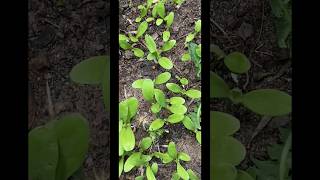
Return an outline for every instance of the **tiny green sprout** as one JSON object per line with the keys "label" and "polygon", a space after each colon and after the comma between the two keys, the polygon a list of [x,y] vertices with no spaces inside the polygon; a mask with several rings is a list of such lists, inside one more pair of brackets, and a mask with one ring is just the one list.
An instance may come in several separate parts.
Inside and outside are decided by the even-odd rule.
{"label": "tiny green sprout", "polygon": [[165,8],[164,3],[161,1],[159,1],[156,6],[156,11],[157,13],[162,19],[165,18],[166,11]]}
{"label": "tiny green sprout", "polygon": [[165,57],[160,57],[162,58],[159,58],[158,62],[160,66],[164,68],[165,69],[169,70],[173,68],[173,64],[171,60],[169,58]]}
{"label": "tiny green sprout", "polygon": [[164,31],[163,34],[162,38],[163,36],[163,41],[166,42],[169,40],[170,36],[170,32],[169,31]]}
{"label": "tiny green sprout", "polygon": [[201,20],[199,20],[195,22],[195,30],[194,28],[195,32],[195,33],[199,33],[201,30]]}
{"label": "tiny green sprout", "polygon": [[148,23],[145,21],[144,21],[141,23],[140,24],[137,31],[136,38],[138,38],[144,34],[148,27]]}
{"label": "tiny green sprout", "polygon": [[129,43],[129,38],[126,36],[122,34],[119,34],[119,45],[122,49],[127,50],[131,48],[131,45]]}
{"label": "tiny green sprout", "polygon": [[190,33],[186,36],[185,44],[188,44],[186,43],[190,42],[194,39],[195,35],[196,34]]}
{"label": "tiny green sprout", "polygon": [[161,84],[166,83],[169,79],[170,81],[171,75],[171,73],[169,72],[165,72],[160,74],[156,77],[155,82],[155,84]]}
{"label": "tiny green sprout", "polygon": [[161,49],[163,52],[171,50],[176,44],[176,40],[169,40],[171,41],[166,41],[162,47],[162,49]]}
{"label": "tiny green sprout", "polygon": [[148,23],[154,20],[154,18],[152,17],[150,17],[146,19],[146,23],[147,21]]}
{"label": "tiny green sprout", "polygon": [[170,12],[164,19],[166,21],[166,25],[168,29],[172,24],[174,20],[174,12]]}
{"label": "tiny green sprout", "polygon": [[192,60],[191,59],[191,57],[189,53],[186,53],[182,55],[181,60],[185,62],[186,61]]}
{"label": "tiny green sprout", "polygon": [[163,20],[164,19],[160,19],[160,18],[156,20],[156,25],[159,26],[162,24]]}
{"label": "tiny green sprout", "polygon": [[141,49],[137,48],[133,48],[132,51],[133,51],[135,56],[139,58],[142,58],[144,55],[144,53]]}

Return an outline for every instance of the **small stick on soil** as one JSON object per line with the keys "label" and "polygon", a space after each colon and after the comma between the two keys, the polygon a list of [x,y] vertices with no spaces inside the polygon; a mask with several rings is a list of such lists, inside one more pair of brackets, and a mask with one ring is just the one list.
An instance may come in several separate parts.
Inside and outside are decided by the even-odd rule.
{"label": "small stick on soil", "polygon": [[249,141],[248,143],[249,147],[252,141],[259,133],[260,132],[263,130],[272,119],[271,117],[265,116],[263,117],[262,117],[260,122],[256,128]]}
{"label": "small stick on soil", "polygon": [[228,35],[224,30],[217,22],[212,19],[211,18],[212,23],[224,34],[229,40],[229,36]]}
{"label": "small stick on soil", "polygon": [[245,90],[249,83],[250,78],[249,77],[249,73],[247,71],[246,76],[246,82],[243,87],[244,91]]}
{"label": "small stick on soil", "polygon": [[48,80],[46,80],[46,88],[48,100],[48,109],[50,118],[53,118],[54,116],[54,112],[52,100],[50,92],[50,89],[48,84]]}
{"label": "small stick on soil", "polygon": [[125,85],[124,87],[124,93],[125,99],[127,99],[127,95]]}
{"label": "small stick on soil", "polygon": [[58,25],[50,21],[49,19],[45,18],[44,21],[49,24],[53,26],[59,30],[60,28]]}

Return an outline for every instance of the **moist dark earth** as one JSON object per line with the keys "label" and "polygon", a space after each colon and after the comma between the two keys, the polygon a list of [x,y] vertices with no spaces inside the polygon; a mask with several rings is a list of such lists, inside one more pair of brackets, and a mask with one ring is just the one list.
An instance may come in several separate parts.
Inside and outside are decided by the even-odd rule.
{"label": "moist dark earth", "polygon": [[[131,88],[131,85],[135,80],[144,78],[155,79],[158,74],[165,72],[163,68],[152,61],[147,61],[145,57],[142,59],[137,58],[129,51],[120,50],[119,71],[119,101],[133,96],[137,98],[140,104],[138,113],[132,123],[133,124],[137,143],[144,137],[148,136],[147,129],[150,124],[156,117],[150,111],[150,103],[147,103],[143,98],[140,90]],[[175,15],[172,27],[170,39],[175,39],[177,42],[175,47],[162,55],[168,57],[174,62],[174,68],[168,71],[172,74],[170,82],[176,82],[175,75],[187,78],[189,82],[188,88],[201,89],[201,81],[197,79],[194,64],[191,62],[183,62],[179,59],[187,51],[184,47],[185,36],[189,33],[193,31],[194,22],[201,17],[201,8],[200,0],[187,1],[178,9],[167,3],[166,8],[166,12],[174,11]],[[168,145],[170,141],[175,142],[178,151],[186,152],[191,157],[191,161],[181,164],[187,169],[192,169],[201,179],[201,147],[195,138],[195,134],[190,132],[181,124],[177,124],[164,127],[170,132],[164,134],[157,143],[161,152],[168,150],[162,145]],[[136,31],[137,27],[135,20],[139,15],[138,5],[146,2],[137,0],[133,1],[125,0],[120,0],[119,21],[120,33],[125,34],[131,31]],[[176,169],[175,163],[164,165],[159,161],[155,161],[159,163],[159,170],[156,176],[157,179],[171,179],[172,174]],[[164,25],[156,26],[153,20],[152,26],[150,23],[147,32],[154,38],[159,48],[162,39],[162,32],[165,30]],[[141,175],[141,169],[136,169],[131,172],[121,176],[121,179],[133,179],[137,176]],[[202,43],[199,34],[195,41],[197,44]],[[152,147],[150,152],[158,151],[158,147]],[[188,107],[188,111],[192,110],[195,103]],[[166,87],[162,85],[159,87],[167,92]],[[139,45],[137,46],[147,52],[145,47]],[[168,93],[166,97],[172,97],[172,94]],[[186,98],[186,104],[191,103]],[[147,16],[151,17],[151,12]]]}
{"label": "moist dark earth", "polygon": [[[238,51],[243,53],[250,59],[252,66],[247,78],[245,74],[240,77],[238,85],[233,81],[230,74],[222,63],[213,62],[213,58],[211,58],[211,70],[222,76],[231,87],[239,87],[246,92],[256,89],[263,88],[274,88],[291,94],[291,85],[292,81],[291,76],[291,60],[288,49],[281,49],[277,46],[277,42],[273,18],[268,0],[214,0],[210,2],[210,30],[211,42],[217,45],[227,54],[234,51]],[[287,127],[291,120],[291,116],[279,117],[274,119],[265,127],[258,131],[255,130],[261,120],[261,116],[256,115],[241,106],[232,104],[231,102],[219,99],[220,100],[211,100],[210,109],[230,113],[239,119],[241,123],[241,127],[236,136],[246,147],[247,152],[247,156],[240,166],[240,168],[245,169],[251,165],[250,157],[261,159],[267,159],[267,147],[279,141],[279,127]],[[250,142],[251,137],[257,132],[257,136]]]}
{"label": "moist dark earth", "polygon": [[29,32],[28,38],[29,54],[28,60],[29,66],[29,72],[28,76],[29,80],[29,130],[33,128],[44,124],[50,120],[48,105],[48,95],[46,89],[46,82],[48,82],[55,117],[74,112],[80,113],[88,120],[90,128],[90,136],[89,149],[84,164],[84,171],[85,179],[93,179],[97,176],[103,179],[109,179],[109,130],[109,115],[105,112],[100,88],[98,87],[83,85],[78,85],[70,80],[69,73],[73,66],[85,59],[93,56],[109,54],[109,3],[105,0],[84,0],[80,1],[74,0],[67,1],[63,0],[51,1],[29,0],[28,8]]}

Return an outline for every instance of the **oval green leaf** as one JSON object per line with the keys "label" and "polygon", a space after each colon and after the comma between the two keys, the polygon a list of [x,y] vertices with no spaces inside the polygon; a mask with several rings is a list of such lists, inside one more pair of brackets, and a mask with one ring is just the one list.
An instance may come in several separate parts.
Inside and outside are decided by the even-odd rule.
{"label": "oval green leaf", "polygon": [[182,88],[178,85],[174,83],[166,83],[166,87],[171,91],[175,93],[180,93],[182,90]]}
{"label": "oval green leaf", "polygon": [[165,72],[160,74],[156,77],[155,82],[155,84],[161,84],[166,83],[169,79],[170,81],[171,75],[171,73],[169,72]]}
{"label": "oval green leaf", "polygon": [[135,56],[141,58],[144,56],[144,53],[141,49],[137,48],[133,48],[132,50]]}
{"label": "oval green leaf", "polygon": [[161,57],[158,61],[158,62],[162,68],[163,66],[164,69],[168,69],[168,70],[172,69],[173,65],[172,61],[168,58],[166,57]]}
{"label": "oval green leaf", "polygon": [[159,129],[163,127],[164,123],[165,123],[164,120],[160,119],[155,119],[157,120],[154,120],[151,124],[149,128],[149,131],[154,131]]}
{"label": "oval green leaf", "polygon": [[150,79],[145,79],[143,82],[142,87],[142,91],[143,97],[146,99],[144,100],[151,101],[153,100],[154,92],[154,84],[152,80]]}
{"label": "oval green leaf", "polygon": [[189,155],[183,152],[179,152],[181,153],[178,153],[178,159],[182,160],[183,161],[190,161],[191,159]]}
{"label": "oval green leaf", "polygon": [[73,68],[70,73],[70,77],[72,81],[82,84],[100,84],[102,80],[102,77],[104,73],[106,66],[107,60],[107,56],[96,56],[85,60],[81,62],[74,67]]}
{"label": "oval green leaf", "polygon": [[172,40],[165,42],[163,46],[162,45],[162,50],[163,52],[171,50],[175,45],[176,44],[176,40]]}
{"label": "oval green leaf", "polygon": [[240,101],[243,105],[251,110],[256,113],[261,115],[272,116],[279,116],[286,115],[290,113],[291,113],[292,107],[292,103],[291,96],[284,92],[278,90],[270,89],[262,89],[258,90],[255,90],[243,95],[240,99]]}
{"label": "oval green leaf", "polygon": [[130,126],[126,127],[123,127],[120,133],[119,139],[120,137],[120,143],[125,151],[130,151],[134,149],[135,143],[135,137],[133,132]]}
{"label": "oval green leaf", "polygon": [[185,103],[185,99],[181,97],[171,97],[169,100],[170,104],[175,105],[173,104],[180,105],[181,105]]}
{"label": "oval green leaf", "polygon": [[174,114],[170,115],[167,119],[168,122],[172,123],[176,123],[180,122],[184,119],[184,115],[182,114]]}
{"label": "oval green leaf", "polygon": [[239,52],[232,52],[224,58],[224,62],[228,69],[234,73],[241,74],[248,72],[251,66],[250,62],[247,57],[243,54]]}
{"label": "oval green leaf", "polygon": [[167,106],[166,105],[166,103],[165,94],[159,89],[154,89],[155,98],[158,104],[159,104],[163,107]]}
{"label": "oval green leaf", "polygon": [[201,98],[201,91],[193,89],[189,89],[191,90],[186,91],[184,94],[188,96],[189,98],[196,99]]}
{"label": "oval green leaf", "polygon": [[170,32],[169,31],[164,31],[163,34],[162,38],[163,36],[163,41],[166,42],[169,40],[170,36]]}
{"label": "oval green leaf", "polygon": [[151,54],[152,53],[153,53],[157,51],[157,47],[155,42],[151,36],[147,34],[145,36],[145,42],[147,47]]}

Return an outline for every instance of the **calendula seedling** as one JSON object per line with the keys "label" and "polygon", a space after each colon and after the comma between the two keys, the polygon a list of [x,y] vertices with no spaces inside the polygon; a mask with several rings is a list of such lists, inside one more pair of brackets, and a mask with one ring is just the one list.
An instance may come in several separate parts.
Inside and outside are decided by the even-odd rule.
{"label": "calendula seedling", "polygon": [[183,152],[178,152],[176,148],[176,146],[174,142],[170,142],[168,145],[167,152],[165,153],[158,152],[154,152],[153,155],[158,158],[165,164],[172,163],[170,162],[175,162],[176,164],[176,173],[174,173],[176,177],[177,178],[188,179],[199,179],[191,169],[187,171],[181,164],[181,161],[188,162],[191,160],[190,156],[187,154]]}

